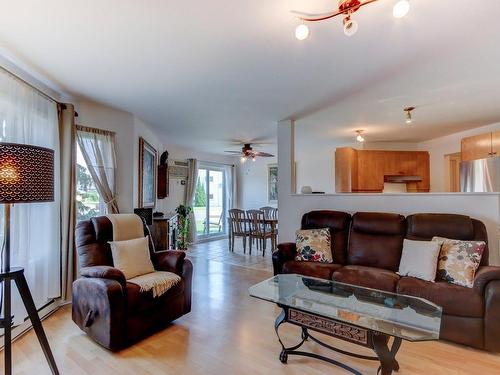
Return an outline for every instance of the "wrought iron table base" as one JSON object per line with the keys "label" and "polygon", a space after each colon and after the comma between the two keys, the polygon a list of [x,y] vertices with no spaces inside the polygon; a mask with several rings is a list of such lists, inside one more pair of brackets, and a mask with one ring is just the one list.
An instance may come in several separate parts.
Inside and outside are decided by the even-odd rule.
{"label": "wrought iron table base", "polygon": [[[283,307],[282,311],[275,321],[275,331],[282,348],[279,358],[282,363],[286,364],[289,355],[305,356],[325,361],[352,373],[356,375],[363,375],[361,372],[337,360],[314,353],[297,350],[309,339],[322,346],[328,349],[344,355],[366,360],[379,361],[380,365],[376,374],[387,375],[391,375],[393,371],[399,371],[399,365],[395,358],[402,342],[401,338],[395,337],[391,347],[389,348],[389,340],[390,336],[375,331],[360,329],[366,336],[366,342],[360,343],[332,331],[328,333],[328,330],[321,327],[307,326],[296,319],[290,318],[289,310],[293,312],[295,316],[315,317],[309,313],[304,313],[298,310]],[[371,348],[378,356],[367,356],[343,350],[324,343],[310,334],[308,329],[310,329],[363,346]],[[287,322],[300,326],[302,330],[300,342],[292,347],[285,347],[279,335],[279,328],[281,324]],[[322,317],[316,317],[324,322],[329,322],[335,326],[346,327],[351,330],[353,327],[339,322]]]}

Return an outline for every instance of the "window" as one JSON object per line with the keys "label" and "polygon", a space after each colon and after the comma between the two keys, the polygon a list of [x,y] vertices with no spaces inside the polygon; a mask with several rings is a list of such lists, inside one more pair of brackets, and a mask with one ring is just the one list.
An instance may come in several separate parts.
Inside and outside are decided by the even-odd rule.
{"label": "window", "polygon": [[77,221],[87,220],[93,217],[102,215],[106,213],[106,206],[96,188],[80,149],[80,148],[77,142],[77,164],[76,168],[77,182],[77,190],[76,194],[77,206]]}
{"label": "window", "polygon": [[[49,148],[55,150],[54,167],[54,186],[55,198],[54,202],[19,204],[13,205],[11,220],[11,266],[22,266],[25,270],[25,275],[31,291],[36,307],[40,308],[61,295],[61,272],[60,227],[59,166],[60,162],[59,149],[59,131],[57,107],[56,103],[6,71],[0,69],[0,141],[34,145]],[[14,325],[20,324],[27,315],[17,289],[13,287],[12,294]],[[0,237],[3,241],[3,225],[0,225]],[[0,224],[4,223],[2,217]]]}

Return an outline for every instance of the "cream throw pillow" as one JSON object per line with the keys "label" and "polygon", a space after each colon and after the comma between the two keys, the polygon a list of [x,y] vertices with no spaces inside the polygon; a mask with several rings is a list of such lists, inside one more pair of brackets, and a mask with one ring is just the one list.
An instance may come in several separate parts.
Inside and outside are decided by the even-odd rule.
{"label": "cream throw pillow", "polygon": [[426,281],[435,282],[436,271],[440,249],[441,247],[439,243],[435,241],[417,241],[405,239],[404,238],[402,254],[398,274],[401,276],[409,276],[421,279]]}
{"label": "cream throw pillow", "polygon": [[113,241],[109,242],[111,248],[114,267],[123,272],[127,280],[135,277],[149,273],[154,272],[154,267],[150,259],[149,246],[149,237],[145,237],[122,241]]}

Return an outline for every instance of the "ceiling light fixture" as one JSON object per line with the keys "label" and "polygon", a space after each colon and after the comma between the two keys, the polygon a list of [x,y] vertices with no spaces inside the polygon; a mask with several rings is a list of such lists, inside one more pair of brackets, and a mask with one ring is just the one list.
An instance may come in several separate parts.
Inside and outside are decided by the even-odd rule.
{"label": "ceiling light fixture", "polygon": [[404,108],[404,112],[406,113],[406,119],[405,121],[408,125],[412,123],[412,116],[411,112],[416,108],[412,106]]}
{"label": "ceiling light fixture", "polygon": [[240,159],[240,161],[241,163],[245,163],[247,159],[245,156],[242,156]]}
{"label": "ceiling light fixture", "polygon": [[362,136],[363,130],[356,130],[357,135],[356,137],[356,141],[361,143],[365,141],[365,138]]}
{"label": "ceiling light fixture", "polygon": [[[305,40],[309,35],[309,28],[303,22],[315,22],[327,20],[339,16],[343,16],[343,21],[344,35],[351,36],[357,32],[358,28],[357,22],[351,19],[352,14],[359,10],[362,7],[379,0],[338,0],[338,10],[332,11],[331,13],[324,15],[311,16],[300,12],[293,12],[299,14],[298,18],[302,23],[295,28],[295,35],[298,40]],[[403,18],[409,11],[410,5],[408,0],[400,0],[393,6],[393,16],[396,18]]]}
{"label": "ceiling light fixture", "polygon": [[407,15],[410,9],[410,4],[408,0],[400,0],[394,5],[393,10],[393,16],[396,18],[402,18]]}
{"label": "ceiling light fixture", "polygon": [[302,23],[296,27],[295,33],[295,37],[299,40],[302,40],[300,41],[307,39],[310,33],[308,26]]}

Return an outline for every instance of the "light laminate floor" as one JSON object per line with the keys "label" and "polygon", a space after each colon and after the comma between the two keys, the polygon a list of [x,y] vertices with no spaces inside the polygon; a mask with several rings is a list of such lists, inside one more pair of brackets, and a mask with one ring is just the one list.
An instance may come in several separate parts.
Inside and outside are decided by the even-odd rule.
{"label": "light laminate floor", "polygon": [[[287,365],[281,364],[278,359],[280,348],[273,329],[274,320],[279,311],[274,305],[250,298],[247,292],[249,286],[270,276],[270,253],[263,258],[261,254],[243,255],[237,249],[234,255],[227,255],[227,240],[196,245],[189,253],[194,263],[194,278],[193,311],[175,322],[168,328],[126,350],[116,353],[112,353],[100,347],[83,334],[71,321],[70,306],[63,308],[43,322],[62,374],[80,375],[143,374],[192,374],[196,375],[243,374],[306,374],[310,375],[327,374],[347,374],[342,370],[314,359],[291,357]],[[444,374],[491,374],[500,373],[500,356],[445,343],[404,343],[397,357],[401,366],[400,375],[421,374],[431,375]],[[15,374],[50,374],[34,334],[30,332],[14,343]],[[367,374],[376,374],[377,365],[372,362],[343,357],[336,356]],[[297,328],[285,325],[281,328],[285,341],[290,344],[296,342],[299,332]],[[357,346],[327,338],[325,341],[342,345],[347,349],[360,350]],[[306,347],[317,352],[325,352],[309,342]]]}

